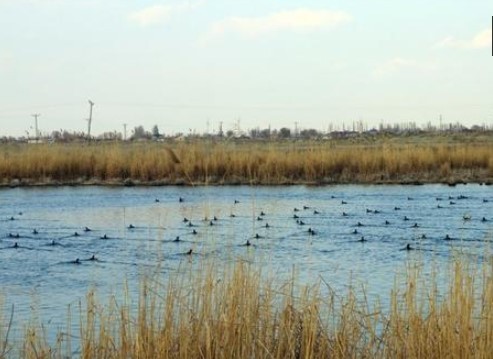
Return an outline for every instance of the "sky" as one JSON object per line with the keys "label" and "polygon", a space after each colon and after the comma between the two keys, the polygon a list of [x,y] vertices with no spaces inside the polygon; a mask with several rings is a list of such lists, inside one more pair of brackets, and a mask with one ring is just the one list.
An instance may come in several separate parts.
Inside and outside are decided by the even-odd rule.
{"label": "sky", "polygon": [[34,135],[34,114],[38,113],[39,130],[44,133],[59,130],[86,132],[90,100],[94,102],[92,134],[97,135],[109,131],[122,131],[125,123],[129,130],[140,125],[149,130],[156,124],[163,134],[217,131],[221,122],[224,130],[276,127],[334,129],[360,121],[372,126],[397,123],[438,124],[441,115],[444,123],[481,124],[493,125],[493,76],[492,31],[493,0],[433,0],[355,0],[351,1],[233,0],[0,0],[0,137]]}

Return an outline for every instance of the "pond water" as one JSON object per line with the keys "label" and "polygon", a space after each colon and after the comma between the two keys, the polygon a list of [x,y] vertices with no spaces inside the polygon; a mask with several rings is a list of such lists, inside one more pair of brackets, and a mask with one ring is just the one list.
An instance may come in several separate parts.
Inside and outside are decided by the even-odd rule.
{"label": "pond water", "polygon": [[[396,278],[410,263],[422,265],[425,272],[445,266],[456,256],[481,262],[490,253],[493,243],[493,193],[491,187],[478,185],[369,186],[351,185],[318,187],[297,186],[263,187],[234,186],[228,187],[97,187],[21,188],[0,190],[0,292],[7,312],[14,303],[16,320],[28,320],[35,314],[42,323],[57,329],[67,322],[67,305],[76,306],[90,288],[96,288],[100,298],[121,291],[126,280],[131,295],[138,295],[140,277],[157,268],[164,283],[168,275],[184,267],[192,268],[198,262],[246,259],[255,265],[266,269],[281,281],[290,277],[294,269],[299,283],[312,283],[321,278],[342,294],[350,282],[365,284],[369,297],[378,295],[387,296]],[[413,250],[402,250],[409,244]],[[183,255],[192,248],[192,255]],[[88,260],[94,255],[97,260]]]}

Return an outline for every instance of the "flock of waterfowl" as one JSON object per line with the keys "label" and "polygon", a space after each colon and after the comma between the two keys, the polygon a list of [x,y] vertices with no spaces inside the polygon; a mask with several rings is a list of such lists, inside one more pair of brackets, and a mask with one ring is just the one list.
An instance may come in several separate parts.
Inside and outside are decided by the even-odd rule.
{"label": "flock of waterfowl", "polygon": [[[410,196],[404,197],[396,206],[386,202],[381,208],[365,207],[365,203],[355,203],[358,199],[332,195],[325,202],[317,201],[312,205],[308,199],[305,203],[290,209],[284,207],[280,208],[274,213],[268,211],[269,204],[253,205],[247,201],[234,199],[223,209],[212,215],[197,217],[196,203],[188,203],[184,197],[174,198],[175,210],[179,213],[191,215],[182,217],[179,223],[173,223],[159,228],[163,234],[162,242],[186,243],[190,248],[174,253],[189,256],[199,253],[196,247],[215,236],[225,237],[230,236],[235,246],[250,247],[257,247],[270,241],[280,241],[291,238],[297,240],[309,239],[310,243],[316,241],[323,243],[343,238],[345,243],[367,243],[391,236],[397,236],[407,241],[396,250],[425,250],[422,241],[429,239],[436,241],[472,240],[457,231],[460,227],[450,229],[450,233],[438,225],[441,220],[439,215],[434,216],[437,224],[433,225],[434,219],[427,215],[423,217],[420,209],[405,204],[414,202],[414,198]],[[10,229],[0,241],[4,244],[0,249],[29,250],[36,249],[32,243],[41,243],[42,248],[61,246],[70,238],[85,237],[103,240],[134,238],[131,234],[119,236],[114,228],[109,228],[107,233],[101,228],[92,231],[90,223],[81,224],[78,230],[59,236],[46,232],[39,228],[26,229],[22,224],[16,229],[15,222],[23,224],[24,212],[20,211],[1,220],[0,225]],[[490,198],[479,198],[461,194],[457,196],[433,197],[433,207],[429,198],[427,202],[427,210],[434,209],[438,211],[468,202],[473,203],[475,208],[486,208],[482,213],[489,213]],[[490,216],[464,212],[454,220],[462,224],[471,223],[483,226],[484,232],[478,232],[473,240],[486,242],[485,233],[489,228]],[[96,247],[93,253],[77,257],[66,262],[74,264],[99,260]],[[130,233],[140,233],[149,228],[148,224],[139,225],[131,223],[125,225],[125,232]],[[161,199],[155,198],[153,202],[156,207],[163,203]],[[41,239],[38,242],[25,243],[30,239]],[[270,206],[271,211],[275,211],[275,206]],[[88,247],[84,253],[92,250]],[[214,228],[221,228],[215,233]],[[166,198],[168,205],[171,200]]]}

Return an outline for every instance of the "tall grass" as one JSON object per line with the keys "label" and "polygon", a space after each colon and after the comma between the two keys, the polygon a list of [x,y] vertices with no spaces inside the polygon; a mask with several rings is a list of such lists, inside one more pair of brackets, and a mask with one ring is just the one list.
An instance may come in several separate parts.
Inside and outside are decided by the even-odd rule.
{"label": "tall grass", "polygon": [[94,292],[88,293],[80,325],[80,349],[74,352],[59,343],[49,346],[40,332],[32,328],[27,330],[24,345],[19,349],[11,348],[12,352],[27,358],[61,358],[65,355],[87,358],[366,358],[487,358],[493,353],[493,266],[485,263],[481,271],[456,262],[450,267],[448,288],[441,294],[435,281],[431,281],[417,270],[409,270],[404,287],[396,285],[388,300],[390,307],[369,303],[362,290],[352,287],[342,296],[333,293],[324,281],[309,287],[299,287],[294,279],[284,283],[277,283],[245,263],[237,263],[229,270],[217,272],[213,269],[198,272],[186,280],[182,277],[171,278],[166,287],[151,279],[143,282],[137,310],[133,310],[130,302],[113,299],[108,306],[100,306]]}
{"label": "tall grass", "polygon": [[179,184],[273,184],[308,183],[350,183],[455,182],[461,181],[490,182],[493,178],[493,144],[488,142],[476,143],[407,143],[381,142],[374,144],[345,144],[328,142],[290,143],[279,142],[267,143],[239,143],[198,141],[194,143],[174,143],[167,145],[155,143],[68,144],[34,145],[0,145],[0,183],[110,183]]}

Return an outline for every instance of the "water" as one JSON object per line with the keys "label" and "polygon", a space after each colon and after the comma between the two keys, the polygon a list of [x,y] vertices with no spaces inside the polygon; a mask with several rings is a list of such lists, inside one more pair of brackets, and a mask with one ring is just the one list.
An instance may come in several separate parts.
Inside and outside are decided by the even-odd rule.
{"label": "water", "polygon": [[[15,318],[20,321],[36,318],[55,331],[67,323],[67,305],[77,306],[90,288],[96,288],[100,298],[122,292],[126,280],[132,297],[137,297],[139,279],[144,275],[158,272],[158,278],[165,282],[169,275],[183,268],[193,270],[197,262],[247,260],[269,272],[280,281],[290,278],[294,271],[300,283],[312,283],[321,278],[342,295],[349,285],[365,285],[370,298],[387,295],[394,284],[394,278],[403,273],[410,264],[422,266],[424,272],[429,273],[435,268],[444,268],[455,257],[481,262],[490,256],[493,240],[493,193],[491,187],[476,185],[373,186],[340,185],[321,187],[294,186],[290,187],[92,187],[20,188],[0,190],[0,285],[5,308],[15,307]],[[183,255],[192,248],[193,256]],[[409,243],[414,250],[403,250]],[[84,232],[86,225],[92,231]],[[89,260],[93,254],[97,261]],[[73,263],[79,257],[80,264]]]}

